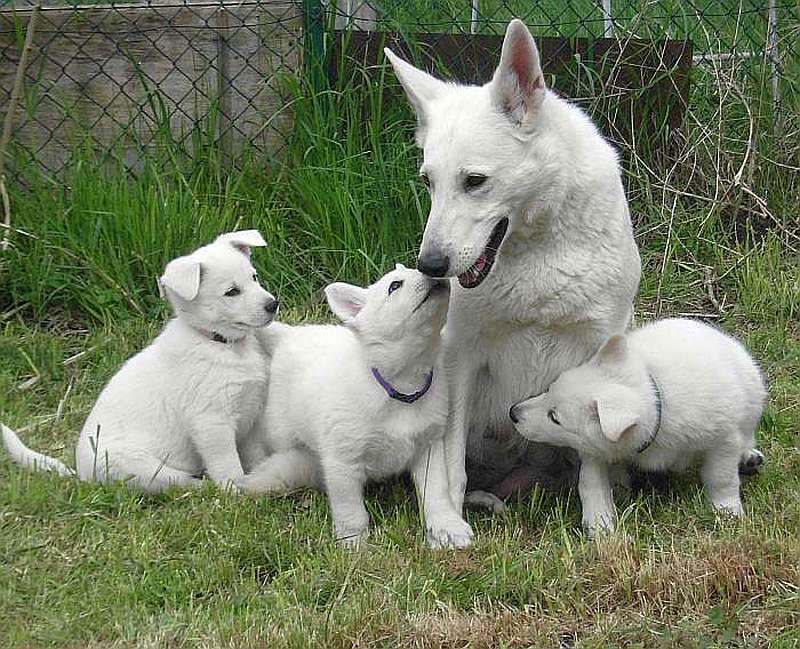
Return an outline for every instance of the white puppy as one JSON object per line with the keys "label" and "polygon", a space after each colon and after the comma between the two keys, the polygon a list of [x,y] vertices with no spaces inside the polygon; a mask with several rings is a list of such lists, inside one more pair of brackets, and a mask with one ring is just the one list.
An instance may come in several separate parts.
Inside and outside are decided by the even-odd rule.
{"label": "white puppy", "polygon": [[754,447],[754,433],[761,417],[766,394],[763,378],[753,359],[741,344],[715,328],[687,319],[664,319],[623,335],[613,336],[588,363],[562,373],[546,393],[513,406],[510,415],[518,431],[527,439],[575,448],[581,457],[579,489],[583,510],[583,522],[592,533],[597,527],[613,529],[615,520],[608,466],[629,461],[646,470],[684,469],[698,455],[702,460],[701,477],[714,508],[738,516],[744,514],[739,492],[739,470],[754,469],[763,462],[763,456]]}
{"label": "white puppy", "polygon": [[363,498],[364,482],[411,470],[424,513],[429,541],[433,546],[468,546],[473,532],[451,504],[443,454],[431,452],[431,441],[443,436],[447,419],[448,394],[440,363],[441,332],[448,305],[449,283],[433,279],[398,264],[397,268],[366,289],[342,283],[330,284],[325,291],[330,307],[346,325],[274,326],[265,335],[273,356],[265,426],[273,454],[238,484],[248,493],[289,490],[306,486],[323,487],[329,496],[336,536],[346,545],[356,545],[366,535],[369,521]]}
{"label": "white puppy", "polygon": [[[251,230],[222,235],[213,243],[168,263],[159,284],[177,315],[148,347],[127,361],[104,388],[85,423],[76,450],[77,476],[83,480],[125,480],[147,491],[158,492],[172,485],[197,486],[203,473],[222,486],[244,475],[236,442],[246,449],[267,393],[267,357],[253,330],[271,323],[277,308],[277,300],[259,285],[250,257],[250,247],[267,245],[258,231]],[[74,472],[59,461],[27,449],[11,429],[2,427],[4,445],[14,460],[27,467],[70,475]]]}

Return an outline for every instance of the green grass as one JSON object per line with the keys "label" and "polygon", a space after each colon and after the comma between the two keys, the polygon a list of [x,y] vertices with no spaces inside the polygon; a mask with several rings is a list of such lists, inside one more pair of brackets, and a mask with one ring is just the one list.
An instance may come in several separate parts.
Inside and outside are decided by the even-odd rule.
{"label": "green grass", "polygon": [[[751,515],[741,523],[717,519],[704,501],[696,474],[678,478],[667,493],[619,494],[622,528],[614,537],[593,544],[582,535],[577,498],[538,492],[499,518],[473,512],[469,517],[479,537],[475,547],[463,552],[436,552],[426,549],[412,495],[401,481],[372,489],[368,502],[374,525],[369,548],[352,556],[333,543],[325,496],[310,492],[264,499],[235,498],[209,487],[198,493],[147,497],[120,487],[94,485],[27,473],[0,459],[0,610],[4,611],[1,646],[389,646],[556,646],[560,639],[580,640],[583,646],[797,646],[800,615],[800,499],[800,457],[797,447],[800,341],[795,333],[751,325],[746,339],[771,378],[771,401],[760,432],[760,444],[769,459],[763,474],[744,483],[744,498]],[[95,394],[121,361],[152,336],[157,326],[133,320],[91,332],[55,334],[20,323],[7,323],[0,335],[0,391],[10,397],[4,404],[3,420],[19,426],[56,411],[70,383],[73,387],[58,421],[45,423],[24,435],[35,446],[69,459],[77,431]],[[28,390],[17,390],[34,365],[41,379]],[[87,348],[93,351],[64,368],[62,359]]]}
{"label": "green grass", "polygon": [[[368,497],[374,527],[368,549],[353,555],[334,545],[325,496],[309,492],[267,499],[236,498],[209,487],[197,493],[148,497],[114,486],[102,486],[22,472],[0,455],[0,646],[250,647],[367,646],[800,647],[800,458],[796,437],[800,426],[800,276],[796,115],[787,121],[785,135],[775,138],[768,103],[743,94],[754,88],[697,71],[687,123],[668,158],[655,163],[632,150],[625,153],[625,178],[644,266],[637,320],[679,313],[703,314],[746,341],[770,381],[770,402],[758,435],[768,462],[762,474],[744,482],[744,497],[750,516],[739,523],[716,518],[703,499],[696,473],[674,479],[666,492],[652,489],[617,495],[623,524],[616,535],[592,544],[581,532],[577,497],[536,492],[501,516],[469,513],[479,539],[464,553],[427,550],[413,498],[402,480],[374,487]],[[324,318],[319,289],[334,278],[366,283],[398,261],[414,261],[429,202],[415,175],[418,159],[409,112],[403,102],[379,91],[384,79],[365,80],[356,75],[340,88],[316,94],[288,80],[296,124],[283,164],[266,173],[257,158],[236,173],[226,169],[210,146],[193,160],[169,140],[144,161],[138,177],[81,152],[61,182],[30,170],[10,188],[13,211],[12,249],[0,255],[0,421],[21,429],[29,444],[70,462],[77,432],[102,386],[125,359],[153,338],[167,315],[153,282],[167,260],[231,228],[259,227],[271,245],[253,256],[266,285],[289,307],[283,318],[293,321]]]}

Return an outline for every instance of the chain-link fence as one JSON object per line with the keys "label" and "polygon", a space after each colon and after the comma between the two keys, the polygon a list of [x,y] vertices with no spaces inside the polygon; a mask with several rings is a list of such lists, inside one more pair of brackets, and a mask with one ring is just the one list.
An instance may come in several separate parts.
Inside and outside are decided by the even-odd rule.
{"label": "chain-link fence", "polygon": [[[483,81],[497,58],[501,35],[510,17],[522,17],[536,37],[562,39],[542,49],[546,67],[551,59],[572,67],[570,75],[584,80],[567,91],[590,101],[594,95],[616,96],[622,69],[628,77],[624,86],[659,86],[658,96],[667,98],[675,87],[681,104],[689,101],[688,78],[708,83],[720,77],[736,78],[742,91],[758,102],[759,112],[777,125],[796,114],[800,60],[796,44],[800,31],[800,8],[795,0],[444,0],[320,1],[242,0],[148,0],[141,2],[74,5],[53,2],[43,6],[12,0],[0,6],[0,116],[10,136],[5,157],[35,161],[51,172],[60,171],[79,150],[115,155],[133,169],[147,149],[177,142],[190,153],[209,144],[233,161],[246,151],[269,157],[279,154],[292,130],[290,79],[307,75],[312,63],[335,52],[338,40],[330,37],[338,29],[370,34],[390,31],[394,40],[426,44],[436,58],[464,71],[471,81]],[[668,120],[680,121],[682,113],[670,107]],[[634,45],[638,54],[627,60],[621,54]],[[19,96],[13,97],[16,77],[22,74]],[[631,79],[632,66],[650,70]],[[624,118],[635,126],[638,117],[628,110]],[[684,43],[691,49],[665,47],[669,43]],[[374,65],[380,60],[374,55],[360,62]],[[555,87],[569,87],[559,78]]]}
{"label": "chain-link fence", "polygon": [[120,157],[134,169],[138,158],[150,147],[176,143],[193,152],[210,141],[233,158],[246,148],[269,154],[281,147],[291,123],[283,109],[288,101],[281,79],[296,73],[302,57],[303,24],[300,4],[276,0],[244,0],[235,3],[199,0],[150,0],[146,2],[82,5],[31,6],[17,2],[0,10],[0,107],[8,107],[27,32],[32,31],[22,88],[13,117],[12,146],[16,155],[33,158],[50,171],[59,171],[77,150],[88,148]]}

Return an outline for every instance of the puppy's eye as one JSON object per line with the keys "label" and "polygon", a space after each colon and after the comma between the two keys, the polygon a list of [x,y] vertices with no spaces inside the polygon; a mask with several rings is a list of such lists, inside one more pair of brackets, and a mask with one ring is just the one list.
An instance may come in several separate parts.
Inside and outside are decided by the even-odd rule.
{"label": "puppy's eye", "polygon": [[554,409],[550,409],[547,414],[548,417],[551,422],[555,424],[561,426],[560,422],[557,417]]}
{"label": "puppy's eye", "polygon": [[391,282],[388,288],[388,294],[390,295],[395,291],[401,288],[403,284],[403,281],[397,280]]}
{"label": "puppy's eye", "polygon": [[464,180],[464,187],[466,191],[469,191],[477,188],[483,185],[487,181],[487,176],[480,174],[468,174]]}
{"label": "puppy's eye", "polygon": [[425,173],[420,173],[420,178],[423,183],[426,187],[430,188],[430,184],[431,185],[429,176]]}
{"label": "puppy's eye", "polygon": [[230,288],[223,294],[228,297],[233,297],[238,295],[242,292],[241,291],[238,287],[234,286]]}

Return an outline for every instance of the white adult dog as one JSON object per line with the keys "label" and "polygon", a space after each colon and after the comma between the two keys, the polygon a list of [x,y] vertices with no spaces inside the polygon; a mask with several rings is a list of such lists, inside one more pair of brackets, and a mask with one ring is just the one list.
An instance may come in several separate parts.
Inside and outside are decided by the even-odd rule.
{"label": "white adult dog", "polygon": [[411,469],[424,516],[429,543],[435,547],[469,545],[473,531],[451,504],[443,456],[430,452],[432,441],[444,435],[448,410],[448,388],[441,370],[440,334],[447,310],[449,284],[400,265],[367,289],[342,283],[331,284],[325,290],[329,305],[345,325],[272,326],[264,338],[271,352],[270,385],[265,426],[272,455],[238,483],[246,493],[259,493],[309,487],[324,488],[328,495],[337,539],[347,545],[357,545],[367,533],[369,518],[362,499],[365,481],[379,479]]}
{"label": "white adult dog", "polygon": [[[158,284],[172,306],[176,315],[150,345],[127,361],[104,388],[85,423],[76,449],[77,476],[83,480],[124,480],[149,492],[159,492],[171,486],[196,487],[204,473],[219,485],[227,486],[244,475],[237,444],[246,456],[258,447],[257,424],[268,391],[267,357],[254,331],[272,322],[277,309],[277,300],[260,285],[250,259],[250,248],[267,245],[258,230],[225,233],[211,244],[169,262]],[[58,460],[28,449],[11,429],[2,426],[3,445],[15,461],[30,468],[72,475],[73,471]]]}
{"label": "white adult dog", "polygon": [[508,416],[510,405],[544,390],[561,372],[588,359],[614,333],[622,332],[629,321],[640,274],[640,265],[616,153],[582,111],[546,88],[535,41],[521,21],[513,20],[507,28],[500,61],[492,80],[484,86],[462,86],[437,80],[385,50],[418,117],[417,143],[423,148],[422,180],[430,188],[431,206],[417,267],[431,277],[455,277],[445,337],[447,370],[452,388],[451,419],[445,445],[453,503],[460,511],[466,486],[465,453],[485,471],[499,464],[507,471],[524,460],[527,465],[492,490],[503,497],[532,473],[543,471],[554,458],[554,449],[541,446],[525,450],[523,444],[502,444],[518,440]]}
{"label": "white adult dog", "polygon": [[518,430],[526,439],[571,447],[579,452],[583,468],[579,485],[584,524],[591,532],[598,528],[614,529],[615,521],[609,466],[632,463],[646,470],[684,470],[695,458],[702,459],[701,476],[709,498],[716,509],[739,517],[744,512],[739,491],[739,471],[749,472],[763,463],[763,456],[755,447],[754,434],[762,414],[766,391],[761,372],[743,345],[711,326],[685,319],[664,319],[621,336],[613,336],[588,363],[564,372],[545,393],[514,406],[509,413]]}

